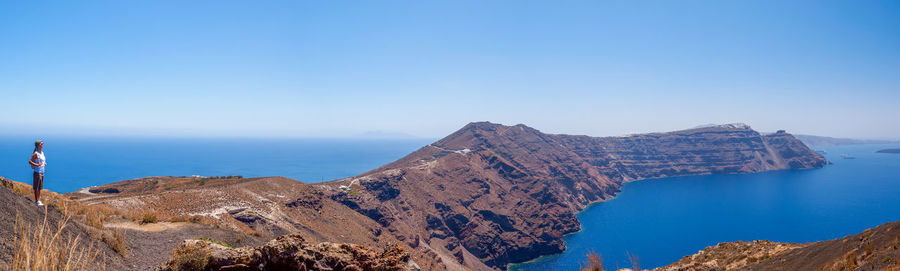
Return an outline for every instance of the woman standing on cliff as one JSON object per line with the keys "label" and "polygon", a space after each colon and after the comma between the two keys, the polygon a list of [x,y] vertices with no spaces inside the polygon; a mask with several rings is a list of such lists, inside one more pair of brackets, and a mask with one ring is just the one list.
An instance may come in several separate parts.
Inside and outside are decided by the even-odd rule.
{"label": "woman standing on cliff", "polygon": [[40,140],[35,141],[35,146],[33,154],[30,159],[29,162],[33,170],[33,186],[35,202],[37,206],[41,206],[45,205],[40,201],[40,193],[42,189],[43,184],[46,161],[45,156],[42,151],[43,147],[43,142]]}

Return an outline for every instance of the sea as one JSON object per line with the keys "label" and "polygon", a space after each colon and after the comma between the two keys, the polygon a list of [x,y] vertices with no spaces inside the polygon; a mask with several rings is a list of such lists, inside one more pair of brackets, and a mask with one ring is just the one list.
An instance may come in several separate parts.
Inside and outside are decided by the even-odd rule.
{"label": "sea", "polygon": [[[389,163],[431,143],[435,139],[259,139],[237,138],[233,139],[217,138],[212,139],[190,138],[124,138],[51,137],[44,138],[47,163],[44,188],[57,192],[72,192],[82,188],[149,176],[218,176],[239,175],[245,177],[281,176],[309,183],[321,182],[355,176]],[[34,138],[16,137],[1,137],[0,142],[0,176],[31,184],[32,172],[28,161],[33,151]]]}
{"label": "sea", "polygon": [[628,256],[634,256],[642,269],[665,266],[720,242],[763,240],[803,243],[833,239],[851,235],[887,222],[900,220],[900,154],[875,153],[879,149],[900,147],[900,145],[845,145],[817,148],[832,164],[820,169],[774,171],[744,174],[690,176],[644,180],[627,183],[614,199],[592,205],[577,215],[582,224],[582,231],[565,236],[567,248],[563,253],[542,257],[530,262],[511,266],[512,271],[577,270],[584,262],[589,251],[602,255],[607,271],[633,267]]}
{"label": "sea", "polygon": [[[664,266],[719,242],[765,240],[803,243],[837,238],[863,231],[886,222],[900,220],[900,154],[875,153],[879,149],[900,147],[896,145],[849,145],[818,148],[832,164],[820,169],[775,171],[747,174],[690,176],[644,180],[627,183],[614,199],[591,205],[578,215],[583,230],[564,237],[568,248],[561,254],[545,256],[530,262],[511,266],[509,270],[578,270],[590,250],[602,255],[607,270],[630,267],[629,256],[635,256],[643,269]],[[49,137],[45,139],[47,162],[45,188],[59,192],[72,192],[81,188],[148,176],[216,176],[239,175],[246,177],[282,176],[309,183],[321,182],[355,176],[400,158],[434,141],[429,139],[230,139],[93,138]],[[27,162],[33,148],[33,138],[15,137],[0,137],[0,176],[27,183],[31,183],[31,170]]]}

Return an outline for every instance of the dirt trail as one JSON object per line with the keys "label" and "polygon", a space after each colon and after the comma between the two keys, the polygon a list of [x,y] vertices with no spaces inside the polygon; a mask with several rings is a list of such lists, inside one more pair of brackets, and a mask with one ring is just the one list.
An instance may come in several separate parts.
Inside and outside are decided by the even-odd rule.
{"label": "dirt trail", "polygon": [[143,232],[158,232],[168,230],[177,230],[185,227],[189,225],[189,223],[179,222],[160,222],[156,223],[142,224],[130,221],[122,221],[118,222],[106,223],[105,222],[104,227],[108,228],[119,229],[125,229]]}

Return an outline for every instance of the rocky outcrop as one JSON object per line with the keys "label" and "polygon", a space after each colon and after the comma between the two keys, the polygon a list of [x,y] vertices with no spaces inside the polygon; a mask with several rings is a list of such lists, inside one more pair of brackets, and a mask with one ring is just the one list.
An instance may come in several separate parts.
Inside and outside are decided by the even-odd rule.
{"label": "rocky outcrop", "polygon": [[806,244],[781,243],[768,241],[738,242],[723,243],[705,249],[693,255],[686,256],[681,260],[668,266],[655,269],[653,271],[714,271],[737,270],[900,270],[900,221],[887,223],[861,233],[837,239]]}
{"label": "rocky outcrop", "polygon": [[825,159],[785,132],[763,135],[744,125],[724,125],[672,132],[615,137],[594,137],[546,134],[524,125],[510,126],[481,122],[472,124],[395,162],[357,177],[334,182],[346,186],[356,182],[363,188],[361,192],[332,194],[331,198],[367,216],[412,245],[422,243],[446,260],[473,269],[505,268],[508,263],[526,261],[541,255],[561,252],[565,247],[561,236],[581,229],[575,214],[590,203],[609,199],[617,193],[624,182],[642,179],[687,175],[759,172],[769,170],[814,168],[825,166]]}
{"label": "rocky outcrop", "polygon": [[755,241],[749,242],[737,241],[731,242],[721,243],[715,246],[708,247],[694,255],[686,256],[677,262],[667,266],[654,269],[652,271],[690,271],[737,270],[759,262],[793,249],[804,247],[804,244],[787,243],[783,243],[768,241]]}
{"label": "rocky outcrop", "polygon": [[286,235],[275,239],[262,246],[254,247],[231,248],[214,242],[201,240],[185,240],[173,253],[173,258],[159,269],[164,270],[248,270],[313,270],[358,271],[367,270],[390,271],[411,271],[420,269],[400,247],[395,247],[382,251],[376,251],[367,247],[351,244],[327,243],[310,244],[298,235]]}

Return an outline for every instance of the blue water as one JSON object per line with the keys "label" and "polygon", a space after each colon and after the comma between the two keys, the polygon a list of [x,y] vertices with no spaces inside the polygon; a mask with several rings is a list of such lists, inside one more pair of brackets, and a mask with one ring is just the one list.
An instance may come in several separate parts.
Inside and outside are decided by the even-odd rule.
{"label": "blue water", "polygon": [[[354,176],[398,159],[433,141],[432,139],[386,140],[320,139],[207,139],[89,138],[52,138],[44,138],[47,163],[44,188],[59,192],[70,192],[86,187],[147,176],[189,176],[193,175],[210,176],[241,175],[245,177],[282,176],[306,182],[318,182]],[[31,169],[27,162],[33,150],[34,138],[2,137],[0,141],[0,176],[27,183],[31,182]]]}
{"label": "blue water", "polygon": [[[638,256],[642,268],[652,268],[667,265],[708,246],[727,241],[764,239],[785,242],[808,242],[831,239],[857,233],[886,222],[900,220],[900,154],[879,154],[874,151],[899,145],[854,145],[823,148],[827,151],[826,158],[834,163],[821,169],[781,171],[747,174],[692,176],[647,180],[628,183],[615,199],[593,205],[578,215],[583,231],[566,236],[567,250],[561,254],[542,257],[530,263],[513,266],[510,270],[577,270],[588,250],[594,250],[602,255],[607,269],[631,266],[626,257],[627,253]],[[850,154],[857,159],[842,159],[840,154]]]}

